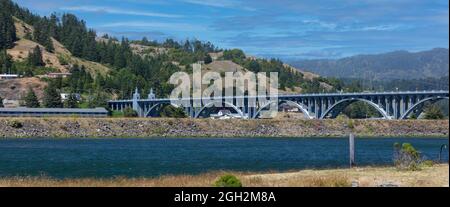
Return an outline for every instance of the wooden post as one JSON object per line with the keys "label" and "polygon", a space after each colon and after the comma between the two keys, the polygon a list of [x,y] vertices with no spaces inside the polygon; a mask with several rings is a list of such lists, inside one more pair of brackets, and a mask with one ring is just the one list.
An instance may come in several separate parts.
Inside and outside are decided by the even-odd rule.
{"label": "wooden post", "polygon": [[354,136],[355,135],[351,134],[349,136],[349,152],[350,164],[350,168],[352,168],[355,164],[355,155],[354,151],[355,153],[355,147]]}

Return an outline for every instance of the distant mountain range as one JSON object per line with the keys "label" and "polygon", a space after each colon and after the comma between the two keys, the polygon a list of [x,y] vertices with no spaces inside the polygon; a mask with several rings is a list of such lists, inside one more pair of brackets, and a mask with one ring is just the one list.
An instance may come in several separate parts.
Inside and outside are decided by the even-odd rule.
{"label": "distant mountain range", "polygon": [[397,51],[382,54],[370,55],[360,55],[334,60],[325,59],[317,60],[306,60],[290,61],[289,63],[295,67],[302,69],[300,70],[310,71],[326,77],[351,78],[369,80],[388,80],[401,79],[405,80],[429,78],[438,78],[449,75],[449,50],[444,48],[436,48],[431,50],[419,52]]}

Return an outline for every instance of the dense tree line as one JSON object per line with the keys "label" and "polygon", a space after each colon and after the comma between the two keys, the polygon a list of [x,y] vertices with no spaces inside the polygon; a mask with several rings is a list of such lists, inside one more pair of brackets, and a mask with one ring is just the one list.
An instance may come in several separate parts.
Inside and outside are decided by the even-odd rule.
{"label": "dense tree line", "polygon": [[0,74],[10,73],[13,64],[12,57],[8,54],[7,54],[6,50],[0,50]]}
{"label": "dense tree line", "polygon": [[16,30],[14,24],[14,22],[11,15],[8,11],[3,9],[3,2],[4,1],[0,2],[0,8],[2,8],[0,11],[0,50],[8,49],[14,47],[14,43],[17,39],[16,34]]}
{"label": "dense tree line", "polygon": [[230,50],[223,50],[223,59],[232,61],[255,73],[262,72],[278,72],[278,76],[279,88],[284,90],[288,88],[301,87],[305,93],[309,93],[320,92],[325,89],[321,87],[319,80],[308,80],[304,79],[303,74],[298,71],[287,66],[279,59],[271,59],[269,60],[265,59],[247,58],[245,54],[242,50],[236,49]]}

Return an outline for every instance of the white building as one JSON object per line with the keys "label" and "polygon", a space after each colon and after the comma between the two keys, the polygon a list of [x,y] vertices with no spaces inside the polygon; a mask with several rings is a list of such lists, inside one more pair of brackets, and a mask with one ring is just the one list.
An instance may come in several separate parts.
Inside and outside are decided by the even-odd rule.
{"label": "white building", "polygon": [[19,75],[17,74],[0,74],[0,79],[14,79],[19,78]]}
{"label": "white building", "polygon": [[[71,94],[69,93],[63,93],[59,94],[61,95],[61,100],[63,101],[67,100],[70,96]],[[78,93],[72,93],[73,97],[74,96],[77,101],[81,101],[81,95]]]}

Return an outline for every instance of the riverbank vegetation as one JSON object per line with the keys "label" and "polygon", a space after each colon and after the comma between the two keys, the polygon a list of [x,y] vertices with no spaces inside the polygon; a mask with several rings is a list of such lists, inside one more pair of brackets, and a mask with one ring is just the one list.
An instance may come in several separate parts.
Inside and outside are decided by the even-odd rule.
{"label": "riverbank vegetation", "polygon": [[191,175],[163,176],[156,178],[131,178],[119,177],[102,179],[92,178],[68,179],[57,179],[46,177],[12,177],[0,178],[0,187],[108,187],[213,187],[216,181],[220,179],[223,175],[231,174],[238,177],[243,187],[348,187],[352,186],[367,187],[393,186],[406,187],[448,187],[449,183],[449,164],[440,164],[429,167],[426,167],[419,171],[400,171],[393,167],[360,167],[349,169],[305,170],[281,173],[277,172],[266,173],[234,172],[212,172],[199,175]]}

